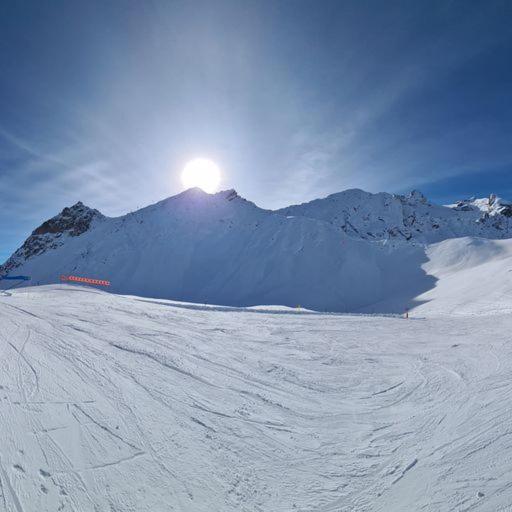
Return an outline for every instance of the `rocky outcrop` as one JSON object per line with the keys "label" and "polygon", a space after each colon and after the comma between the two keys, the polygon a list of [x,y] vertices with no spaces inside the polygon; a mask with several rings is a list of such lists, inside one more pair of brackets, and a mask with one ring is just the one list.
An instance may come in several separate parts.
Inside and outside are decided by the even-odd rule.
{"label": "rocky outcrop", "polygon": [[89,230],[93,222],[105,218],[98,210],[92,209],[86,206],[82,202],[78,202],[72,206],[64,208],[58,215],[46,221],[33,231],[24,243],[4,264],[0,266],[0,275],[5,275],[31,258],[39,255],[49,250],[54,249],[62,245],[67,237],[77,237]]}
{"label": "rocky outcrop", "polygon": [[306,203],[285,208],[277,212],[289,216],[303,216],[327,222],[340,228],[350,237],[376,241],[399,240],[423,243],[430,243],[452,238],[471,236],[487,238],[512,238],[512,205],[494,195],[488,198],[463,200],[447,207],[430,203],[421,192],[415,191],[405,195],[383,193],[373,194],[357,189],[349,190]]}

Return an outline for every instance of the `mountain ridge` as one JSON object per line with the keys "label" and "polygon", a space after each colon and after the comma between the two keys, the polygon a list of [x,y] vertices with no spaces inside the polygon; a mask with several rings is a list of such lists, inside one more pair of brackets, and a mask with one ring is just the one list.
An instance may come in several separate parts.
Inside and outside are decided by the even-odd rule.
{"label": "mountain ridge", "polygon": [[373,304],[381,304],[378,310],[397,311],[416,305],[415,298],[433,288],[437,279],[422,268],[428,261],[427,246],[452,238],[470,237],[500,239],[512,237],[512,218],[502,212],[510,207],[507,203],[494,197],[484,200],[470,200],[450,206],[433,205],[417,190],[403,196],[384,193],[374,194],[354,189],[331,195],[326,198],[274,211],[263,209],[240,196],[232,189],[209,195],[199,189],[190,189],[121,217],[108,217],[80,202],[67,208],[35,229],[25,242],[0,268],[0,276],[13,271],[32,275],[32,283],[55,284],[61,274],[75,274],[111,280],[113,292],[152,297],[240,306],[264,304],[301,305],[315,309],[342,311],[371,310]]}

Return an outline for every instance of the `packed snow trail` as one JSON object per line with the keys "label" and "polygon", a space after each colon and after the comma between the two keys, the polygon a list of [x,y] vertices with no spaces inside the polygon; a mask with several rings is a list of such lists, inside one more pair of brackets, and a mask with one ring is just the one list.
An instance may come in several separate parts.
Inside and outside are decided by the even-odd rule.
{"label": "packed snow trail", "polygon": [[505,511],[512,501],[512,345],[510,338],[512,319],[509,315],[410,318],[330,315],[276,308],[244,309],[209,307],[113,295],[82,287],[50,286],[18,290],[0,297],[0,509],[13,512],[67,511],[280,511]]}

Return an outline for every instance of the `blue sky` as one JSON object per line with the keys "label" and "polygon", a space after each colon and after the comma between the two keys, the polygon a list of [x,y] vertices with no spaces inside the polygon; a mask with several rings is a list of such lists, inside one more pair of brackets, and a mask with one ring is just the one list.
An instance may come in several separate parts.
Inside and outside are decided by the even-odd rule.
{"label": "blue sky", "polygon": [[508,1],[392,1],[344,0],[128,1],[26,1],[0,2],[0,261],[6,258],[38,224],[79,199],[109,215],[118,215],[181,191],[179,176],[185,162],[196,157],[210,157],[224,170],[222,188],[234,188],[261,206],[271,208],[308,200],[352,187],[401,193],[417,187],[435,201],[446,202],[465,196],[481,196],[494,192],[512,198],[512,3]]}

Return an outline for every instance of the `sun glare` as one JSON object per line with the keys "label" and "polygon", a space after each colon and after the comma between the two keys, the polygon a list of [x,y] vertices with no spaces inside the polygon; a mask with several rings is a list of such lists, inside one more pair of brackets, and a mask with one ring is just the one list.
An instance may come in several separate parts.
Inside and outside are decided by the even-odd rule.
{"label": "sun glare", "polygon": [[220,168],[212,161],[207,159],[197,158],[187,163],[183,169],[181,177],[183,185],[186,189],[194,187],[198,187],[208,193],[213,193],[217,191],[220,183]]}

